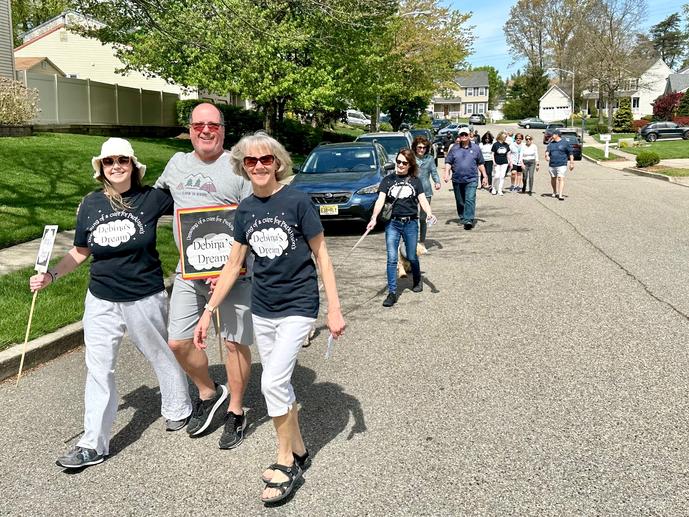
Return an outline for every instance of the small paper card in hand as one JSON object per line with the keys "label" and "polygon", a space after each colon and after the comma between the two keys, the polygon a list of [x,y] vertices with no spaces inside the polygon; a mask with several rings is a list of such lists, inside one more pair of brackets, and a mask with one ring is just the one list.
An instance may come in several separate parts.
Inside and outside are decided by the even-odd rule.
{"label": "small paper card in hand", "polygon": [[34,268],[38,273],[46,273],[47,271],[55,240],[58,229],[58,225],[45,225],[43,234],[36,260]]}
{"label": "small paper card in hand", "polygon": [[[219,206],[178,209],[176,213],[177,221],[182,275],[183,279],[201,279],[217,277],[228,259],[233,242],[235,213],[237,204]],[[245,274],[247,269],[243,268],[241,274]]]}

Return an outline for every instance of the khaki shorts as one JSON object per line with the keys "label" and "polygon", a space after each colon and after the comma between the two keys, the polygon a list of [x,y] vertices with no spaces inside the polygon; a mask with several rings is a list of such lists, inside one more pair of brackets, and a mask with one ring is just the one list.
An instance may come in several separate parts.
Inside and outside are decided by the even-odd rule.
{"label": "khaki shorts", "polygon": [[566,173],[567,169],[567,165],[562,166],[554,167],[549,167],[549,172],[551,177],[564,177]]}
{"label": "khaki shorts", "polygon": [[[209,287],[204,280],[185,280],[178,273],[175,278],[170,304],[168,328],[169,340],[184,340],[193,339],[193,333],[206,304],[210,298]],[[251,301],[251,278],[239,278],[219,308],[221,327],[221,334],[224,339],[246,345],[251,345],[253,341],[253,333],[252,318],[250,309]]]}

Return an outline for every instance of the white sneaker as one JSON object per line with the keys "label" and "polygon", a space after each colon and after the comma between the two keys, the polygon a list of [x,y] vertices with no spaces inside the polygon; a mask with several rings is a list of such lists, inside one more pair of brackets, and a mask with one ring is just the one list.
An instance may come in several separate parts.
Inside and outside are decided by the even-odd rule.
{"label": "white sneaker", "polygon": [[557,193],[554,193],[550,195],[554,198],[557,198],[558,197]]}
{"label": "white sneaker", "polygon": [[498,194],[497,193],[496,189],[494,188],[491,189],[491,194],[494,195]]}
{"label": "white sneaker", "polygon": [[504,195],[502,191],[498,191],[497,195],[502,196]]}

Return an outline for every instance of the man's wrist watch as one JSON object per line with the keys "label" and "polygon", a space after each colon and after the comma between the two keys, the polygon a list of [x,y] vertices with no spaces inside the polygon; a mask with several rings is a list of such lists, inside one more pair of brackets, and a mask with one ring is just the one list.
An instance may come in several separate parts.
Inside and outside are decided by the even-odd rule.
{"label": "man's wrist watch", "polygon": [[218,307],[215,307],[209,303],[207,303],[204,305],[204,309],[209,311],[212,314],[210,315],[214,314],[214,313],[217,308]]}

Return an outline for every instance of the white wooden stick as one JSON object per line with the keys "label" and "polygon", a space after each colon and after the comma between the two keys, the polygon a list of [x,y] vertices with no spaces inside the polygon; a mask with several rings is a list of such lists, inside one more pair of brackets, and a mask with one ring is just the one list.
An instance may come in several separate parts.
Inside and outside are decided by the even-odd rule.
{"label": "white wooden stick", "polygon": [[224,363],[223,356],[223,349],[221,333],[221,328],[220,313],[219,308],[216,311],[216,332],[218,339],[219,350],[220,364]]}
{"label": "white wooden stick", "polygon": [[29,317],[23,347],[17,379],[16,386],[18,386],[21,375],[23,368],[24,359],[25,359],[26,348],[30,332],[31,325],[38,291],[37,289],[33,294]]}

